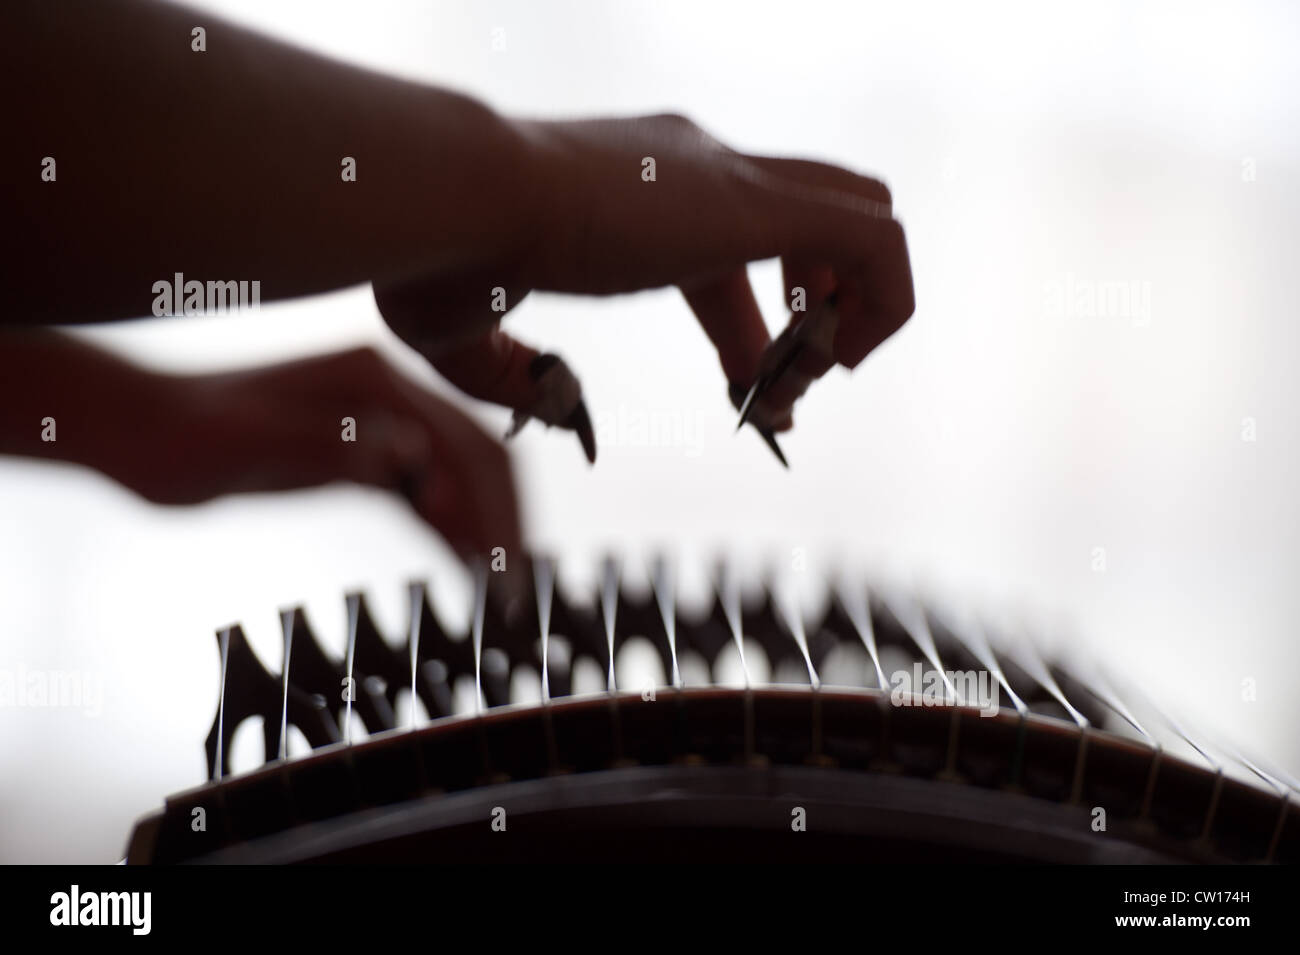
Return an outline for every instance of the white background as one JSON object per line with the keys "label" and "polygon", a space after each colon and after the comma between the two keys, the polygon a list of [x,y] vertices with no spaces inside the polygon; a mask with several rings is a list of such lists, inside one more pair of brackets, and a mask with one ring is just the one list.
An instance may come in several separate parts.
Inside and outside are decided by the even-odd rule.
{"label": "white background", "polygon": [[[1296,670],[1297,478],[1295,269],[1298,220],[1297,7],[1286,4],[950,4],[615,2],[222,2],[209,9],[343,59],[472,92],[504,111],[542,116],[681,111],[743,151],[824,158],[886,179],[909,235],[919,307],[913,320],[851,375],[836,370],[800,404],[785,473],[751,432],[732,436],[733,415],[711,350],[675,290],[597,301],[537,295],[509,319],[516,334],[560,351],[579,372],[603,440],[598,466],[588,470],[573,437],[530,426],[513,445],[533,542],[561,555],[572,586],[584,586],[606,548],[639,558],[661,547],[683,560],[683,590],[700,589],[691,569],[719,554],[789,570],[796,547],[809,557],[805,583],[866,568],[975,606],[1050,622],[1049,632],[1293,770],[1300,764]],[[464,590],[440,545],[398,502],[356,488],[227,500],[188,510],[153,509],[101,478],[71,467],[0,462],[0,668],[78,669],[104,681],[103,710],[0,710],[0,860],[115,861],[135,818],[203,777],[201,746],[216,700],[215,626],[241,620],[270,667],[278,666],[276,608],[302,601],[327,644],[342,646],[344,589],[364,586],[389,632],[402,632],[404,581],[431,574],[449,618],[464,612]],[[377,340],[396,351],[365,288],[265,308],[251,319],[157,320],[95,331],[95,337],[154,365],[195,370]],[[1135,282],[1150,291],[1150,314],[1089,317],[1052,308],[1051,291],[1068,283]],[[770,325],[782,320],[778,269],[768,262],[751,269]],[[634,426],[648,412],[678,428],[676,439],[645,447]],[[481,408],[483,419],[504,432],[506,414]],[[1259,698],[1243,702],[1242,680],[1254,679]],[[1256,441],[1242,440],[1244,418],[1255,420]]]}

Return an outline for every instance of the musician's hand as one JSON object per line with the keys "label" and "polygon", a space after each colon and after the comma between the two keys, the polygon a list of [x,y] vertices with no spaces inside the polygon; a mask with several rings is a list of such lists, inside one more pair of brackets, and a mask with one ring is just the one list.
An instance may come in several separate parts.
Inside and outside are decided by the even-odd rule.
{"label": "musician's hand", "polygon": [[532,208],[520,210],[524,236],[520,255],[465,272],[432,274],[417,280],[376,287],[376,297],[383,315],[396,332],[469,394],[520,409],[538,398],[527,367],[536,354],[495,327],[503,314],[491,305],[514,307],[532,288],[602,295],[673,284],[681,288],[717,350],[728,382],[752,383],[769,338],[745,271],[746,262],[781,256],[788,295],[800,287],[809,312],[835,291],[841,317],[832,360],[803,362],[769,394],[761,415],[782,431],[791,425],[790,406],[809,384],[837,362],[852,368],[908,318],[915,306],[904,232],[891,213],[891,196],[883,183],[818,162],[748,156],[729,150],[682,116],[655,116],[628,120],[514,123],[524,142],[521,168],[537,201]]}
{"label": "musician's hand", "polygon": [[[882,184],[828,164],[737,154],[679,116],[569,122],[511,120],[470,97],[340,64],[215,19],[207,25],[209,43],[232,54],[219,71],[192,69],[191,12],[172,4],[101,0],[65,17],[60,5],[25,0],[17,6],[23,27],[0,57],[2,75],[15,86],[35,71],[49,73],[6,119],[6,132],[78,170],[53,188],[41,176],[14,176],[0,197],[0,231],[9,241],[5,323],[48,324],[113,320],[145,314],[155,303],[155,282],[178,271],[206,282],[257,278],[265,302],[371,281],[388,322],[469,394],[562,418],[540,392],[534,355],[494,330],[502,315],[532,289],[597,294],[679,285],[718,349],[729,384],[746,386],[755,377],[768,336],[745,275],[746,262],[780,256],[788,287],[801,287],[809,313],[832,291],[838,293],[839,328],[829,354],[802,362],[758,410],[768,425],[788,426],[789,404],[835,361],[853,368],[912,313],[914,298],[905,242]],[[120,176],[121,161],[155,140],[170,144],[159,175]],[[239,124],[241,136],[195,139],[190,114],[176,103],[201,103],[206,116]],[[160,231],[144,209],[204,208],[203,227]],[[554,373],[548,383],[572,404],[577,385]],[[128,21],[122,42],[101,42]]]}
{"label": "musician's hand", "polygon": [[66,460],[92,466],[157,504],[192,504],[229,493],[275,491],[350,481],[397,491],[462,555],[487,553],[499,545],[516,554],[520,549],[520,519],[510,465],[505,450],[459,410],[403,375],[375,350],[359,349],[257,368],[197,376],[163,375],[145,371],[97,348],[56,333],[5,334],[0,341],[8,370],[0,380],[0,452]]}
{"label": "musician's hand", "polygon": [[485,554],[498,545],[519,554],[521,537],[518,507],[510,463],[504,448],[457,408],[405,376],[375,350],[362,348],[273,366],[176,381],[176,400],[190,411],[176,418],[166,459],[173,473],[160,475],[155,468],[134,468],[127,482],[153,500],[182,503],[231,492],[277,490],[310,486],[345,480],[397,491],[462,555]]}

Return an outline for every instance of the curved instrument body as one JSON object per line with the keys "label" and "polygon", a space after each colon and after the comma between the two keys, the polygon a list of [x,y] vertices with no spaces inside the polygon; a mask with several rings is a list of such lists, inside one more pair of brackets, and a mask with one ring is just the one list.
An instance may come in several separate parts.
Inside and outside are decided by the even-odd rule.
{"label": "curved instrument body", "polygon": [[[1162,862],[1280,862],[1300,859],[1300,816],[1292,781],[1229,748],[1209,743],[1135,693],[1120,695],[1100,672],[1086,675],[1044,659],[1033,643],[991,640],[984,629],[863,588],[833,593],[815,620],[790,612],[766,590],[749,602],[724,582],[705,613],[679,615],[666,572],[658,571],[651,595],[621,592],[612,566],[591,605],[571,604],[554,586],[553,568],[538,562],[531,585],[498,604],[487,573],[479,575],[470,632],[447,634],[417,585],[412,587],[410,625],[404,647],[379,634],[360,595],[349,596],[347,653],[338,661],[322,651],[301,610],[282,614],[287,669],[274,676],[259,663],[237,626],[219,632],[223,693],[207,744],[211,781],[174,797],[135,828],[128,862],[522,861],[708,860]],[[636,636],[651,641],[667,677],[661,684],[621,690],[615,664],[622,646]],[[252,772],[230,775],[231,741],[239,723],[262,721],[267,763]],[[574,673],[585,658],[609,676],[604,692],[574,693]],[[752,681],[745,655],[762,657],[786,683]],[[297,727],[314,750],[304,757],[288,758],[289,727]],[[724,656],[740,657],[743,680],[719,686]],[[540,679],[534,702],[513,700],[522,673]],[[472,679],[476,706],[456,713],[456,684]]]}

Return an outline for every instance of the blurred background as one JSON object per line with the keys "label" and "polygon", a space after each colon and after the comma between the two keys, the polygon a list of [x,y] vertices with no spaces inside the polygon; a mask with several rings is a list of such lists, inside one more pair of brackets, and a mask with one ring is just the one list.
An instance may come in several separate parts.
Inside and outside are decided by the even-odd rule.
{"label": "blurred background", "polygon": [[[836,369],[799,404],[784,472],[751,430],[733,435],[734,418],[712,350],[675,289],[593,301],[538,294],[511,313],[515,334],[563,354],[580,375],[597,427],[601,459],[589,469],[573,436],[530,425],[512,444],[532,542],[560,557],[563,587],[589,589],[603,553],[625,554],[634,580],[660,551],[677,558],[683,600],[703,600],[715,557],[789,578],[811,597],[831,577],[873,576],[1041,629],[1048,640],[1107,663],[1145,689],[1289,770],[1300,768],[1300,697],[1296,695],[1300,463],[1294,270],[1300,248],[1300,8],[1288,3],[947,3],[487,2],[213,0],[201,9],[358,64],[468,91],[507,113],[553,116],[681,111],[741,151],[823,158],[887,180],[910,242],[918,305],[915,317],[851,375]],[[269,669],[280,666],[277,608],[302,602],[326,646],[343,648],[345,590],[365,589],[380,624],[397,640],[406,627],[405,582],[427,577],[440,612],[459,627],[469,611],[466,581],[438,540],[398,500],[353,487],[223,500],[190,509],[157,509],[84,469],[0,460],[0,670],[72,670],[102,689],[101,705],[0,711],[0,862],[116,862],[135,818],[204,778],[202,746],[217,699],[216,627],[240,621]],[[147,320],[83,333],[148,365],[198,371],[374,342],[436,381],[384,328],[366,287],[233,317]],[[770,326],[785,322],[778,267],[773,261],[750,268]],[[504,434],[509,415],[476,405],[479,418]],[[241,759],[260,757],[256,728]]]}

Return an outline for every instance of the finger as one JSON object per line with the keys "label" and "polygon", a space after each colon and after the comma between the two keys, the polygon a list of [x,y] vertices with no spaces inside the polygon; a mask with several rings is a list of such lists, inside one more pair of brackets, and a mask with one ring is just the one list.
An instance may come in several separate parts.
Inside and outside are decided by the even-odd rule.
{"label": "finger", "polygon": [[871,234],[876,241],[870,254],[862,259],[859,268],[848,270],[841,284],[840,305],[843,317],[835,344],[835,358],[851,370],[873,350],[902,326],[915,311],[913,280],[904,231],[900,223],[892,220]]}
{"label": "finger", "polygon": [[830,269],[839,298],[841,318],[835,344],[835,358],[851,369],[910,317],[915,307],[911,269],[902,227],[892,216],[892,196],[882,182],[827,164],[803,160],[750,157],[750,162],[762,172],[767,199],[784,260],[793,263],[795,274],[787,274],[787,283],[825,292],[825,270]]}
{"label": "finger", "polygon": [[517,497],[509,460],[503,448],[460,410],[400,374],[375,350],[363,348],[303,359],[276,367],[221,376],[219,390],[199,393],[203,441],[190,456],[213,458],[200,475],[196,493],[201,500],[224,493],[275,491],[317,486],[345,480],[398,492],[463,555],[486,554],[498,545],[519,552],[522,537]]}
{"label": "finger", "polygon": [[[825,264],[808,262],[795,258],[785,258],[781,263],[788,304],[791,310],[788,328],[797,325],[822,305],[837,288],[837,280],[833,270]],[[828,354],[818,351],[804,350],[800,353],[787,371],[773,383],[764,396],[768,406],[778,414],[783,414],[804,394],[813,381],[826,373],[834,363],[833,356],[827,361]]]}
{"label": "finger", "polygon": [[820,257],[834,270],[840,320],[834,350],[836,360],[850,369],[856,367],[872,350],[897,330],[916,310],[911,271],[902,226],[894,220],[871,219],[787,201],[785,214],[791,230],[794,257],[805,259]]}
{"label": "finger", "polygon": [[[682,287],[683,294],[702,327],[716,348],[725,375],[729,383],[747,388],[757,377],[762,354],[771,341],[745,268],[730,271],[721,277]],[[785,415],[775,415],[765,399],[761,399],[755,411],[757,419],[779,430],[788,430],[792,423]]]}
{"label": "finger", "polygon": [[491,286],[493,311],[486,317],[482,309],[482,293],[489,288],[491,277],[482,272],[476,276],[460,276],[449,286],[444,278],[423,279],[398,285],[375,288],[376,302],[386,322],[409,345],[416,349],[446,378],[470,396],[508,407],[516,412],[512,433],[531,417],[575,431],[590,464],[596,459],[596,433],[577,378],[557,356],[540,354],[499,329],[499,319],[529,291],[521,286]]}
{"label": "finger", "polygon": [[594,464],[596,456],[595,431],[577,378],[557,355],[543,355],[496,327],[477,340],[440,352],[433,360],[434,367],[453,384],[469,395],[513,409],[516,415],[511,435],[530,418],[575,431],[589,462]]}
{"label": "finger", "polygon": [[443,349],[454,348],[475,340],[497,325],[507,313],[526,297],[529,290],[516,284],[501,281],[499,276],[486,270],[469,274],[458,274],[454,277],[434,276],[374,287],[375,300],[382,317],[399,338],[430,360]]}
{"label": "finger", "polygon": [[[883,182],[828,163],[810,160],[759,156],[746,156],[747,160],[771,176],[827,193],[826,200],[849,204],[874,217],[892,218],[892,194]],[[838,197],[830,194],[841,193]]]}
{"label": "finger", "polygon": [[811,313],[795,315],[764,360],[765,376],[767,382],[766,395],[771,405],[777,408],[789,407],[803,395],[812,382],[824,375],[835,364],[834,344],[840,313],[832,297],[815,306]]}
{"label": "finger", "polygon": [[[276,491],[318,486],[343,479],[388,490],[400,490],[404,479],[431,467],[431,446],[419,422],[387,408],[350,399],[343,409],[336,407],[323,415],[319,410],[296,411],[290,406],[277,406],[272,415],[265,414],[265,404],[254,418],[237,408],[225,408],[219,427],[206,429],[210,440],[223,442],[227,458],[237,456],[243,463],[220,487],[224,493]],[[229,440],[221,440],[222,431],[238,432]]]}
{"label": "finger", "polygon": [[468,395],[516,410],[524,409],[536,402],[539,397],[537,383],[529,373],[529,366],[540,356],[537,350],[517,340],[499,328],[494,328],[478,339],[441,351],[433,358],[432,363],[442,376]]}
{"label": "finger", "polygon": [[517,537],[493,517],[499,508],[486,506],[484,485],[494,480],[491,454],[484,454],[471,438],[446,442],[440,432],[447,423],[422,420],[416,415],[395,414],[386,408],[362,413],[357,420],[357,439],[346,456],[342,475],[350,480],[399,493],[463,558],[490,553],[494,546],[517,547]]}
{"label": "finger", "polygon": [[[522,536],[518,500],[509,459],[502,446],[459,409],[385,365],[375,365],[365,356],[364,376],[370,387],[364,403],[344,418],[327,417],[328,428],[322,433],[319,415],[299,426],[298,448],[290,455],[299,485],[346,479],[395,491],[407,498],[423,518],[441,533],[461,556],[489,554],[495,546],[520,553]],[[341,440],[334,421],[349,425]]]}
{"label": "finger", "polygon": [[423,473],[403,475],[404,486],[419,512],[439,530],[447,529],[448,538],[461,553],[489,554],[495,546],[505,547],[509,553],[522,553],[522,535],[518,497],[510,460],[503,447],[457,407],[395,373],[392,384],[401,402],[405,403],[414,421],[423,427],[428,443],[432,465]]}
{"label": "finger", "polygon": [[[451,469],[437,469],[417,475],[406,483],[403,492],[418,514],[440,533],[465,561],[490,555],[496,547],[502,547],[511,555],[521,551],[518,537],[492,519],[494,510],[483,509],[488,502],[484,499],[474,476],[482,470],[477,464],[462,459]],[[457,454],[465,457],[474,454],[462,448]]]}
{"label": "finger", "polygon": [[810,310],[815,308],[836,290],[836,278],[833,270],[825,263],[812,263],[793,258],[787,258],[782,261],[783,283],[785,287],[787,305],[792,311],[792,320],[801,318]]}

